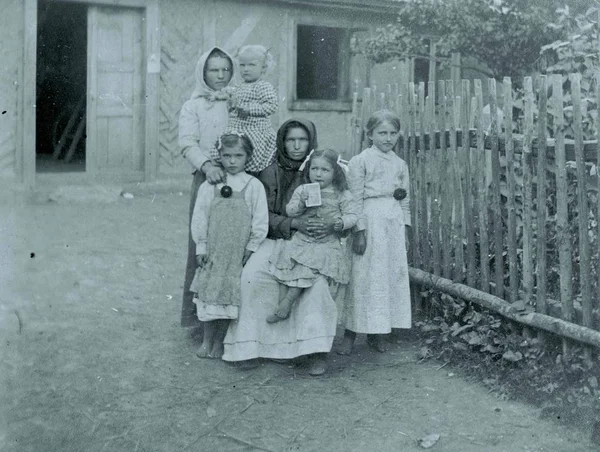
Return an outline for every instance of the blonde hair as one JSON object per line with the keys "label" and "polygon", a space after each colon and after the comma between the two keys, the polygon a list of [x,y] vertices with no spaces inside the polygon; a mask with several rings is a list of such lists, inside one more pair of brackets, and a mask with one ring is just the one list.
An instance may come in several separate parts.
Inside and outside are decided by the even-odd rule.
{"label": "blonde hair", "polygon": [[243,45],[238,51],[235,58],[239,58],[243,54],[251,54],[256,55],[263,59],[264,73],[270,73],[275,66],[275,61],[270,49],[264,46],[260,45]]}
{"label": "blonde hair", "polygon": [[365,131],[368,137],[371,135],[375,128],[385,122],[389,123],[393,127],[399,132],[401,127],[400,118],[393,112],[389,110],[381,110],[374,112],[368,120],[365,127]]}

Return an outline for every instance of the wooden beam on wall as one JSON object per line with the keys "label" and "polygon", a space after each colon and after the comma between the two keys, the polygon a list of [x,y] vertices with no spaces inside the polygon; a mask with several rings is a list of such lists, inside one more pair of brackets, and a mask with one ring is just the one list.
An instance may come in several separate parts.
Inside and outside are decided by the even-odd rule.
{"label": "wooden beam on wall", "polygon": [[159,114],[160,98],[159,94],[160,76],[160,12],[158,0],[149,0],[146,9],[146,58],[147,62],[145,96],[145,141],[144,145],[145,151],[144,177],[146,181],[156,180],[158,170],[159,140]]}
{"label": "wooden beam on wall", "polygon": [[[291,65],[289,50],[290,28],[289,23],[290,21],[289,14],[286,10],[282,16],[281,22],[283,25],[281,28],[279,38],[279,68],[287,68]],[[283,122],[287,109],[290,94],[288,90],[288,77],[284,76],[280,76],[278,79],[278,88],[279,98],[278,119],[277,123],[280,124]]]}
{"label": "wooden beam on wall", "polygon": [[36,64],[37,42],[37,0],[24,0],[24,45],[23,74],[22,86],[23,98],[21,115],[22,121],[21,131],[22,135],[21,143],[22,147],[21,150],[22,162],[21,166],[22,172],[21,178],[26,188],[32,189],[35,185],[36,143]]}

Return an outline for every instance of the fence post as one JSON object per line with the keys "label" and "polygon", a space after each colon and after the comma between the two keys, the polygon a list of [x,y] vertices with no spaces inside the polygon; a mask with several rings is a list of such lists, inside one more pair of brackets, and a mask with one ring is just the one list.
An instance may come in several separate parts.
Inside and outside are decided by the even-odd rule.
{"label": "fence post", "polygon": [[487,176],[486,172],[487,160],[487,154],[484,145],[483,116],[483,104],[482,83],[480,79],[474,80],[474,87],[478,113],[476,117],[477,141],[478,183],[479,192],[478,194],[479,216],[480,252],[480,286],[482,291],[489,293],[490,291],[489,279],[490,275],[489,268],[489,238],[488,234],[489,226],[489,199],[487,187]]}
{"label": "fence post", "polygon": [[426,118],[425,105],[425,86],[423,82],[419,82],[418,93],[419,129],[419,150],[418,154],[420,157],[418,160],[420,166],[419,171],[420,188],[419,191],[420,199],[418,200],[420,207],[420,238],[422,265],[423,270],[429,271],[431,267],[429,248],[428,220],[427,191],[428,182],[427,177],[428,156],[425,147],[425,122]]}
{"label": "fence post", "polygon": [[[584,326],[592,328],[593,324],[591,291],[590,278],[590,268],[591,264],[589,239],[588,230],[588,222],[589,212],[587,199],[586,182],[586,170],[583,152],[583,139],[581,105],[581,97],[580,84],[581,74],[577,73],[572,73],[569,77],[571,84],[571,96],[573,104],[573,126],[575,138],[575,152],[577,172],[577,193],[579,237],[579,255],[580,285],[582,312],[582,322]],[[585,354],[587,359],[591,360],[591,353],[589,348],[586,348]]]}
{"label": "fence post", "polygon": [[[596,166],[596,171],[598,194],[600,193],[600,114],[597,114],[596,121],[596,137],[597,143]],[[596,263],[597,269],[600,269],[600,196],[599,194],[597,201],[596,221],[597,223],[597,236]],[[596,104],[598,109],[600,109],[600,70],[597,71],[596,78]],[[596,299],[600,299],[600,284],[597,285]],[[600,10],[598,21],[600,24]]]}
{"label": "fence post", "polygon": [[533,277],[533,267],[532,224],[532,184],[533,180],[532,169],[532,156],[531,151],[533,132],[533,90],[531,77],[524,77],[525,104],[525,125],[522,157],[523,179],[523,251],[522,278],[526,299],[526,303],[532,303]]}
{"label": "fence post", "polygon": [[413,261],[415,266],[419,267],[422,263],[420,249],[420,216],[418,203],[420,186],[417,172],[418,168],[417,161],[416,141],[417,137],[416,128],[417,104],[417,98],[414,83],[410,82],[408,85],[407,102],[409,106],[410,132],[410,157],[409,161],[410,165],[409,170],[411,177],[413,181],[412,186],[413,189],[411,201],[411,207],[413,214],[412,229],[413,227]]}
{"label": "fence post", "polygon": [[436,138],[437,127],[435,101],[436,97],[435,82],[431,81],[428,84],[429,112],[429,135],[430,169],[431,179],[430,177],[431,188],[430,192],[432,236],[432,253],[433,273],[439,276],[441,273],[440,242],[440,208],[439,195],[440,177],[439,152],[437,151]]}
{"label": "fence post", "polygon": [[490,106],[491,128],[490,132],[491,140],[491,152],[492,182],[491,187],[494,233],[494,257],[495,295],[501,298],[504,296],[504,289],[503,234],[500,195],[500,167],[499,144],[498,136],[499,130],[497,107],[497,99],[496,80],[492,78],[489,81]]}
{"label": "fence post", "polygon": [[442,240],[443,275],[446,279],[451,277],[451,237],[452,237],[450,225],[452,218],[452,200],[450,194],[452,193],[449,175],[449,157],[447,147],[447,107],[446,84],[442,79],[439,83],[439,108],[440,150],[441,166],[440,181],[444,181],[439,184],[440,190],[441,220],[444,225],[441,232]]}
{"label": "fence post", "polygon": [[359,142],[359,150],[366,148],[365,144],[369,143],[368,142],[366,135],[364,132],[364,127],[371,113],[370,109],[371,107],[371,89],[367,87],[363,91],[363,96],[361,108],[361,115],[360,120],[361,128]]}
{"label": "fence post", "polygon": [[547,309],[546,298],[547,296],[546,285],[546,259],[546,232],[547,208],[546,204],[547,200],[546,191],[546,156],[547,152],[546,131],[547,122],[546,118],[547,110],[547,91],[546,76],[542,74],[539,78],[538,101],[538,126],[537,179],[537,236],[536,240],[537,244],[537,262],[536,309],[538,313],[547,314]]}
{"label": "fence post", "polygon": [[512,84],[510,77],[504,77],[503,84],[505,133],[507,173],[506,172],[508,192],[508,226],[507,241],[509,268],[509,299],[512,304],[517,301],[519,288],[517,270],[516,209],[516,191],[514,157],[514,150],[512,132],[513,113]]}
{"label": "fence post", "polygon": [[455,92],[458,92],[462,75],[461,72],[461,54],[457,52],[453,52],[451,56],[451,79],[453,83]]}
{"label": "fence post", "polygon": [[455,257],[456,261],[455,272],[455,280],[464,281],[464,260],[463,239],[466,234],[466,230],[464,210],[464,192],[462,187],[461,174],[461,169],[459,163],[460,154],[458,148],[458,141],[457,133],[460,127],[461,121],[461,96],[454,96],[453,108],[452,135],[454,136],[453,155],[453,178],[455,193],[454,231],[456,235],[455,248]]}
{"label": "fence post", "polygon": [[[553,109],[556,113],[554,120],[555,152],[555,158],[557,170],[556,176],[557,196],[557,224],[556,228],[560,270],[560,293],[562,318],[569,322],[573,322],[572,277],[572,257],[570,240],[571,236],[568,215],[568,199],[567,195],[568,189],[564,139],[563,84],[562,75],[558,74],[553,76],[553,90],[552,95]],[[569,347],[567,339],[563,339],[563,353],[566,357],[569,353]]]}
{"label": "fence post", "polygon": [[469,80],[462,80],[462,87],[461,96],[462,100],[461,107],[462,129],[462,137],[461,162],[464,169],[463,184],[464,202],[463,206],[464,218],[466,228],[467,256],[465,261],[467,272],[467,284],[472,287],[475,285],[475,268],[476,264],[475,255],[475,242],[474,221],[475,213],[473,209],[472,194],[472,179],[471,156],[469,130],[470,114],[469,109],[471,98]]}

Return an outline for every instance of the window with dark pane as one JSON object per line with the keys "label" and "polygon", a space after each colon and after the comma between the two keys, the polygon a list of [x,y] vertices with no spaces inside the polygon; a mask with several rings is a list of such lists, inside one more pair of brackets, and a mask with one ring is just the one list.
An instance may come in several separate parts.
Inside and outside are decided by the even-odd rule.
{"label": "window with dark pane", "polygon": [[341,28],[299,25],[297,31],[297,82],[296,90],[298,99],[333,100],[339,99],[344,94],[340,92],[341,87],[340,74],[343,41],[347,32]]}

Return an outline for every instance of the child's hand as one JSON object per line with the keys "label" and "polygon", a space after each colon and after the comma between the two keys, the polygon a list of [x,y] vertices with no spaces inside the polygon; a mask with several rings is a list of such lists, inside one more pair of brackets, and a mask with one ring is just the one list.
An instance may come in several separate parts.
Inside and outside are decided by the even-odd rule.
{"label": "child's hand", "polygon": [[245,249],[242,261],[242,266],[245,266],[251,256],[252,256],[253,252]]}
{"label": "child's hand", "polygon": [[228,106],[229,111],[236,110],[238,102],[237,97],[231,94],[227,102]]}
{"label": "child's hand", "polygon": [[354,233],[353,238],[352,248],[354,252],[359,255],[363,255],[366,249],[367,243],[365,231],[361,230]]}
{"label": "child's hand", "polygon": [[304,186],[303,186],[302,190],[300,194],[300,205],[303,206],[305,205],[309,198],[309,195],[307,191]]}
{"label": "child's hand", "polygon": [[243,108],[238,106],[237,108],[236,106],[237,112],[237,114],[240,119],[247,119],[249,116],[249,112]]}
{"label": "child's hand", "polygon": [[410,225],[405,225],[405,247],[409,261],[411,261],[410,264],[412,264],[411,258],[412,254],[412,229]]}
{"label": "child's hand", "polygon": [[343,229],[343,221],[341,218],[337,218],[334,223],[333,227],[334,231],[339,232],[341,232]]}
{"label": "child's hand", "polygon": [[198,267],[203,268],[206,264],[208,260],[208,258],[206,254],[200,254],[196,255],[196,262],[198,266]]}

